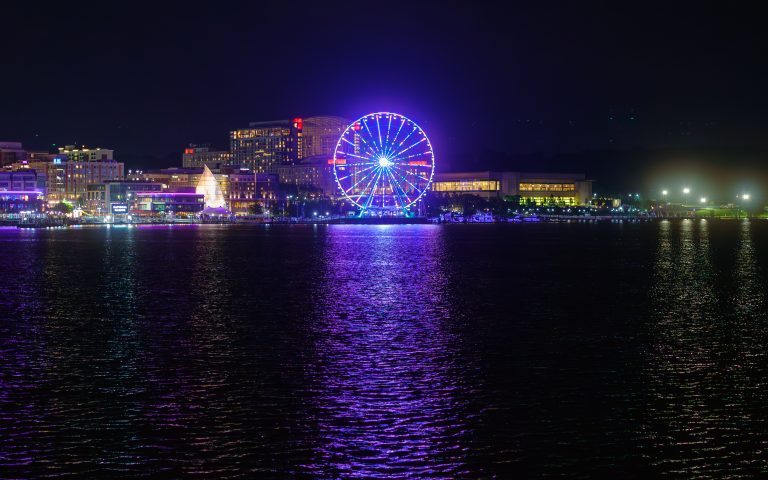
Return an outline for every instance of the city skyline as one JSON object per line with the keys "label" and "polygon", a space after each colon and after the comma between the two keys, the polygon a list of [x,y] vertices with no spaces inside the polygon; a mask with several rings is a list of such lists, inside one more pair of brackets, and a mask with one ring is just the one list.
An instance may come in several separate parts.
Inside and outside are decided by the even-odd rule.
{"label": "city skyline", "polygon": [[762,10],[705,2],[472,2],[449,0],[366,2],[41,2],[12,0],[0,10],[0,369],[0,476],[10,478],[387,478],[505,479],[526,478],[765,478],[768,468],[766,415],[768,366],[768,64]]}
{"label": "city skyline", "polygon": [[[763,134],[765,101],[759,92],[767,71],[760,59],[765,42],[748,12],[722,12],[710,5],[666,7],[660,16],[653,7],[622,9],[612,6],[589,10],[581,6],[501,7],[428,3],[384,8],[370,6],[350,12],[340,4],[307,4],[297,9],[274,6],[199,7],[152,14],[113,5],[88,8],[54,6],[44,13],[15,4],[8,9],[12,38],[25,39],[7,43],[3,51],[7,71],[25,72],[2,80],[14,95],[6,100],[0,126],[3,139],[18,139],[33,148],[76,143],[111,145],[120,150],[125,161],[145,168],[160,167],[188,143],[209,143],[218,149],[227,145],[226,133],[259,120],[327,115],[354,118],[369,111],[399,111],[419,120],[431,133],[436,152],[454,169],[466,169],[480,156],[493,156],[502,167],[522,157],[557,169],[558,157],[588,151],[628,151],[639,148],[651,151],[720,149],[730,156],[733,149],[762,152],[767,147]],[[356,59],[386,57],[388,69]],[[579,158],[581,169],[601,168],[586,155]],[[58,34],[56,24],[88,25]],[[33,36],[24,30],[28,24],[38,25]],[[140,24],[144,35],[128,35]],[[350,25],[349,29],[327,28],[336,24]],[[251,23],[253,17],[270,21]]]}

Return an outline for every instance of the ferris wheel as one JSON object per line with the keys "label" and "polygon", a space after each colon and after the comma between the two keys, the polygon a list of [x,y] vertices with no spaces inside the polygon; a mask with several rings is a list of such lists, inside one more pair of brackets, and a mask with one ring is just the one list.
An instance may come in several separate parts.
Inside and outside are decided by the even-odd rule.
{"label": "ferris wheel", "polygon": [[431,144],[425,133],[415,122],[400,114],[385,112],[367,114],[349,125],[338,140],[332,161],[335,180],[344,197],[361,209],[361,214],[367,211],[410,214],[409,209],[427,192],[434,173],[434,156]]}

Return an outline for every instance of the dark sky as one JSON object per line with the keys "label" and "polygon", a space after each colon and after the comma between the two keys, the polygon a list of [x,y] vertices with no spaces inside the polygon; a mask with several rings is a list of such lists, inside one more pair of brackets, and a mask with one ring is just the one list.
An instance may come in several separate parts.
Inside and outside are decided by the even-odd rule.
{"label": "dark sky", "polygon": [[130,166],[159,166],[177,158],[187,142],[209,142],[226,147],[228,130],[254,121],[324,114],[357,117],[375,110],[403,112],[421,124],[433,140],[438,161],[454,166],[492,151],[501,159],[532,155],[539,158],[597,150],[714,148],[764,149],[768,144],[766,41],[763,16],[742,6],[729,8],[702,3],[669,5],[637,2],[631,7],[619,2],[529,2],[529,6],[493,5],[471,0],[462,4],[407,2],[250,2],[246,3],[210,2],[204,7],[188,2],[165,6],[156,3],[108,2],[84,6],[29,1],[3,5],[0,74],[3,95],[0,113],[0,140],[20,140],[31,147],[48,148],[53,144],[76,143],[113,148]]}

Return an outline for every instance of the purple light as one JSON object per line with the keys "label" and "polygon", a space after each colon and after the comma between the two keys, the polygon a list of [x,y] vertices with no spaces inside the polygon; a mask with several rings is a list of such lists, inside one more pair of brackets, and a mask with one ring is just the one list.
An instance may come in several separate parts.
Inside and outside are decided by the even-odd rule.
{"label": "purple light", "polygon": [[168,196],[172,197],[177,196],[197,196],[201,197],[205,196],[202,194],[183,192],[139,192],[135,194],[138,198],[140,196],[145,197],[149,196],[150,197],[164,197]]}
{"label": "purple light", "polygon": [[403,115],[387,112],[380,112],[366,115],[352,123],[342,134],[337,143],[331,163],[337,185],[345,199],[363,210],[371,209],[407,212],[428,190],[434,173],[434,153],[427,136],[417,124]]}

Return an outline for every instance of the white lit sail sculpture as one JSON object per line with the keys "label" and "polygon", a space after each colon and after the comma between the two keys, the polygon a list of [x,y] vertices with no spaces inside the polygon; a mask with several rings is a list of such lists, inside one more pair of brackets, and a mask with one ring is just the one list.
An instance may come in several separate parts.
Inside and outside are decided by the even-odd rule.
{"label": "white lit sail sculpture", "polygon": [[204,194],[205,208],[222,208],[226,207],[226,202],[222,191],[215,177],[207,165],[206,165],[198,183],[196,187],[196,194]]}

